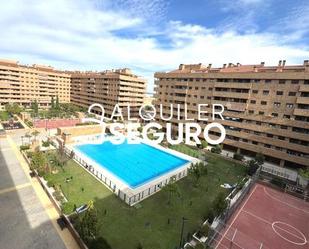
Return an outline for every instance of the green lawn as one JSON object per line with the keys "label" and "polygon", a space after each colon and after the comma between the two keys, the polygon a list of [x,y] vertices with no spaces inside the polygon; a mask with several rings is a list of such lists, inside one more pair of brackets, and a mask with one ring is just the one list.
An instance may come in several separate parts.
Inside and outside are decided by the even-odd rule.
{"label": "green lawn", "polygon": [[[135,249],[140,241],[144,249],[173,249],[178,246],[180,233],[182,216],[188,219],[185,224],[185,235],[196,231],[198,227],[207,215],[211,203],[220,191],[227,191],[219,186],[223,183],[234,183],[243,178],[245,174],[245,170],[244,166],[228,161],[216,155],[209,155],[208,175],[203,177],[200,181],[200,186],[195,188],[190,178],[187,177],[177,182],[180,192],[180,197],[173,198],[172,204],[168,205],[168,193],[162,191],[143,201],[140,208],[130,207],[120,200],[105,187],[89,174],[74,162],[70,161],[64,168],[64,173],[61,169],[56,175],[49,174],[46,178],[60,184],[63,191],[70,203],[63,208],[66,213],[70,213],[74,205],[80,205],[86,203],[90,200],[94,200],[99,216],[99,234],[105,238],[114,249]],[[68,183],[65,182],[65,178],[73,176],[73,180]]]}
{"label": "green lawn", "polygon": [[1,121],[5,121],[9,120],[9,113],[5,111],[0,111],[0,119]]}

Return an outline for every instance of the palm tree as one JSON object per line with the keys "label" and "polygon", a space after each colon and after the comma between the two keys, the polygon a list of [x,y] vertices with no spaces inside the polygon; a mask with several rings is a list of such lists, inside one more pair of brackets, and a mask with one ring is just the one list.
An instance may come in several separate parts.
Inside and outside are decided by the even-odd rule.
{"label": "palm tree", "polygon": [[35,130],[31,133],[34,137],[36,141],[37,140],[37,136],[41,133],[37,130]]}

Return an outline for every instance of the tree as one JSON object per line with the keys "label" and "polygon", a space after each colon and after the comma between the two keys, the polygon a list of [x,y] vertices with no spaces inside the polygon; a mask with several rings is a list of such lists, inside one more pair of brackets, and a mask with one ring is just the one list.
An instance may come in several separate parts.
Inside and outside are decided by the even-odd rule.
{"label": "tree", "polygon": [[221,215],[226,208],[227,208],[228,204],[226,199],[225,198],[225,194],[222,192],[220,192],[215,199],[213,203],[213,210],[215,215],[217,216]]}
{"label": "tree", "polygon": [[248,169],[248,175],[253,176],[256,172],[259,167],[259,165],[257,161],[253,159],[247,162],[249,163],[247,163]]}
{"label": "tree", "polygon": [[176,177],[174,176],[172,177],[171,177],[168,183],[168,184],[165,185],[162,189],[162,190],[167,192],[169,197],[168,198],[168,205],[172,204],[171,203],[172,198],[177,195],[178,197],[180,194],[179,189],[176,183],[175,184],[176,180]]}
{"label": "tree", "polygon": [[97,229],[98,223],[97,212],[93,204],[93,200],[88,203],[88,208],[83,217],[80,224],[79,231],[80,229],[80,234],[84,241],[88,244],[96,238],[97,234]]}
{"label": "tree", "polygon": [[265,159],[264,155],[260,153],[257,153],[255,157],[255,159],[256,163],[260,166],[264,163]]}
{"label": "tree", "polygon": [[59,98],[57,94],[56,99],[55,108],[56,110],[60,110]]}
{"label": "tree", "polygon": [[55,101],[53,95],[51,98],[51,109],[54,109],[55,107]]}
{"label": "tree", "polygon": [[9,103],[5,105],[5,109],[10,115],[19,114],[21,113],[22,109],[17,103],[9,104]]}
{"label": "tree", "polygon": [[31,158],[30,168],[33,170],[37,170],[39,172],[39,176],[40,175],[44,173],[45,173],[45,171],[47,163],[46,157],[45,157],[44,153],[40,152],[34,152]]}
{"label": "tree", "polygon": [[39,109],[37,100],[35,100],[35,101],[31,103],[31,108],[35,117],[39,116],[38,115]]}
{"label": "tree", "polygon": [[194,186],[197,187],[200,179],[202,176],[207,175],[207,168],[205,164],[201,162],[193,164],[192,162],[190,169],[189,167],[188,172],[188,173],[194,181]]}

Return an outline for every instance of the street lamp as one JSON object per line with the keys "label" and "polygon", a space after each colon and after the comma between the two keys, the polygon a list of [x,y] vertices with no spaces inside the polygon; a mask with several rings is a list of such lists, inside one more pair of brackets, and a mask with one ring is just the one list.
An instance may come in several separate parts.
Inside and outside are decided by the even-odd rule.
{"label": "street lamp", "polygon": [[183,241],[184,225],[185,221],[189,220],[184,217],[182,217],[182,225],[180,237],[179,245],[179,249],[183,248],[182,247]]}

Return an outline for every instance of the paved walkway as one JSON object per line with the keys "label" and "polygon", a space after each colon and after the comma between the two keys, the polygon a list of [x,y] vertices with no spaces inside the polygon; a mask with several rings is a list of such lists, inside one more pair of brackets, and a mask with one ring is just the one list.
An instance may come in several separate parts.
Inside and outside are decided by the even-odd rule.
{"label": "paved walkway", "polygon": [[56,221],[59,216],[56,210],[43,190],[36,178],[30,178],[28,166],[19,151],[13,139],[10,136],[0,139],[0,229],[0,245],[1,249],[55,249],[77,249],[79,248],[75,241],[72,237],[68,229],[61,230]]}

